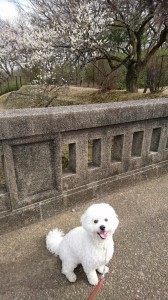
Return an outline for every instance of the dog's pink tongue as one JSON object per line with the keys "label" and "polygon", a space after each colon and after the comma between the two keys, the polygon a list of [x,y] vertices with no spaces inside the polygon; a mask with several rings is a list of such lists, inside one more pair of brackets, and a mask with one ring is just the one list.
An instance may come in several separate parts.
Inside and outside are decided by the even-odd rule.
{"label": "dog's pink tongue", "polygon": [[105,239],[106,237],[107,239],[108,233],[105,231],[104,231],[100,232],[100,234],[101,238]]}

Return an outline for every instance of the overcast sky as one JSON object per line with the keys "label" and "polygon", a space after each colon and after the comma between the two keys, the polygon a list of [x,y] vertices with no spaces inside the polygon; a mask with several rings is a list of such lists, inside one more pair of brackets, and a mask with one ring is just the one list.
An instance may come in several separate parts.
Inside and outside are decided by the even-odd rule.
{"label": "overcast sky", "polygon": [[17,11],[14,5],[14,4],[11,3],[6,0],[0,0],[0,17],[3,19],[8,19],[10,20],[16,17],[17,15]]}

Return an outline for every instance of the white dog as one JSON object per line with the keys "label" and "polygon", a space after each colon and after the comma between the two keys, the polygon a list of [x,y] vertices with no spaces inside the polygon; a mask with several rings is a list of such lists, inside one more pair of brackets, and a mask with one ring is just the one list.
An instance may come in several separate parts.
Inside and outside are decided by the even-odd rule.
{"label": "white dog", "polygon": [[100,273],[104,273],[108,272],[109,268],[105,265],[109,262],[112,257],[114,249],[114,245],[112,237],[119,223],[118,218],[113,208],[108,204],[102,203],[100,204],[94,204],[87,209],[84,213],[81,218],[81,222],[82,226],[73,229],[68,233],[64,236],[63,232],[57,229],[50,231],[46,238],[46,245],[48,250],[54,254],[59,256],[62,261],[62,272],[67,278],[71,282],[76,282],[76,276],[74,270],[78,264],[82,264],[84,270],[87,276],[88,280],[90,284],[95,285],[98,283],[98,278],[96,270]]}

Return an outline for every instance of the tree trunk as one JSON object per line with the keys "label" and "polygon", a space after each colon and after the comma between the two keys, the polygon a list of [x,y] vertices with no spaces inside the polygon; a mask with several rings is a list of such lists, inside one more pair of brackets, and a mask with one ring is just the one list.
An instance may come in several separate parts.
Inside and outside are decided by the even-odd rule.
{"label": "tree trunk", "polygon": [[130,64],[127,66],[126,83],[126,88],[127,92],[136,93],[138,92],[138,80],[139,72],[138,72],[135,64]]}

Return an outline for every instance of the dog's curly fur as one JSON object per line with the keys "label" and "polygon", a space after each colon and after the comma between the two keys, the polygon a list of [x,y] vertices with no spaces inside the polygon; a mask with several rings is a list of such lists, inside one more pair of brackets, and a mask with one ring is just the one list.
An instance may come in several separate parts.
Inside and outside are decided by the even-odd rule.
{"label": "dog's curly fur", "polygon": [[87,276],[88,280],[90,284],[95,285],[98,283],[98,278],[96,270],[101,273],[108,272],[108,267],[104,266],[109,262],[112,257],[114,249],[114,245],[112,236],[116,229],[119,223],[118,218],[114,210],[110,205],[105,203],[99,204],[94,204],[87,209],[84,213],[81,218],[81,226],[73,229],[68,233],[64,236],[63,232],[57,229],[50,231],[46,238],[46,245],[48,250],[54,254],[59,256],[62,261],[62,272],[67,278],[71,282],[76,282],[76,276],[74,270],[78,264],[82,264],[84,270]]}

